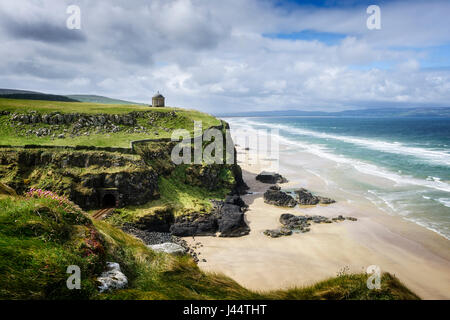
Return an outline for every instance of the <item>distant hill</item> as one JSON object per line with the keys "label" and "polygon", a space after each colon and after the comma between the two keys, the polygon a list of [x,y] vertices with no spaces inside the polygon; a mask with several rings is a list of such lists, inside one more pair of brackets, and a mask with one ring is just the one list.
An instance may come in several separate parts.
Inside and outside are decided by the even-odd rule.
{"label": "distant hill", "polygon": [[39,94],[43,94],[40,92],[30,91],[26,90],[12,89],[1,89],[0,87],[0,95],[9,94],[18,94],[22,93]]}
{"label": "distant hill", "polygon": [[14,99],[31,100],[40,100],[51,101],[74,102],[79,102],[79,100],[73,99],[66,96],[49,94],[38,92],[28,91],[24,90],[6,89],[0,89],[0,98]]}
{"label": "distant hill", "polygon": [[272,117],[295,116],[322,116],[345,117],[450,117],[450,107],[432,107],[426,108],[422,107],[420,108],[383,108],[371,109],[349,110],[338,112],[308,111],[292,110],[270,111],[260,111],[236,113],[227,113],[213,114],[218,117]]}
{"label": "distant hill", "polygon": [[142,105],[142,104],[134,102],[106,97],[102,96],[94,95],[67,95],[66,97],[82,102],[98,103],[113,104],[117,104],[136,105]]}
{"label": "distant hill", "polygon": [[0,98],[18,99],[27,100],[59,101],[66,102],[78,102],[101,103],[109,104],[132,105],[145,105],[139,103],[111,98],[102,96],[94,95],[56,95],[33,91],[14,89],[0,89]]}

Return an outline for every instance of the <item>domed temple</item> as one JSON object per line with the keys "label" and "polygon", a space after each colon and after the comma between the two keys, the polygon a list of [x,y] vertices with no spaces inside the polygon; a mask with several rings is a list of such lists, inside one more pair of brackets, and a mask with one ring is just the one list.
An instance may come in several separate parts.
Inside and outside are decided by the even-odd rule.
{"label": "domed temple", "polygon": [[165,105],[165,97],[159,93],[159,90],[152,98],[152,107],[164,107]]}

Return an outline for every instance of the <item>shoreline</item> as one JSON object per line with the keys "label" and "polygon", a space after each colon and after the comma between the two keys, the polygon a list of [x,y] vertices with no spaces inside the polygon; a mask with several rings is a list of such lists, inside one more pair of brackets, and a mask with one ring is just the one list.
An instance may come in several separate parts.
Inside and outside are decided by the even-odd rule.
{"label": "shoreline", "polygon": [[[337,202],[331,205],[288,208],[282,208],[264,203],[262,195],[270,185],[256,181],[255,176],[270,166],[270,161],[263,161],[256,165],[242,162],[243,158],[257,156],[251,152],[237,147],[238,155],[238,164],[242,167],[244,181],[248,184],[252,193],[241,197],[250,206],[245,217],[251,230],[249,235],[237,238],[199,237],[185,237],[188,244],[202,242],[199,266],[203,271],[223,273],[247,288],[262,291],[291,288],[295,286],[306,286],[337,275],[344,270],[361,273],[370,265],[380,266],[382,272],[389,272],[395,275],[414,292],[424,299],[450,299],[450,241],[433,231],[397,216],[391,216],[377,208],[373,203],[352,198],[343,191],[334,194],[336,186],[329,186],[317,176],[303,168],[300,164],[291,165],[280,163],[280,173],[288,179],[289,183],[279,184],[283,188],[292,188],[303,187],[319,195],[336,198]],[[357,222],[344,221],[338,223],[313,225],[310,232],[278,238],[266,237],[262,232],[266,229],[273,229],[280,226],[278,218],[283,213],[318,215],[333,217],[340,215],[357,217]]]}

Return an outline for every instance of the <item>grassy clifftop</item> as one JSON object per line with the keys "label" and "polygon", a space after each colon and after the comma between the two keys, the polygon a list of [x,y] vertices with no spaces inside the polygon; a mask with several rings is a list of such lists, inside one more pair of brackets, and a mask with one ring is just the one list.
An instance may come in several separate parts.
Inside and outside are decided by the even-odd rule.
{"label": "grassy clifftop", "polygon": [[[314,286],[267,292],[256,292],[245,289],[232,280],[222,275],[208,274],[201,271],[189,256],[175,256],[150,250],[140,241],[105,222],[98,221],[93,222],[82,212],[71,206],[61,205],[57,200],[28,198],[13,196],[0,195],[0,274],[0,299],[193,299],[417,299],[417,297],[405,287],[394,277],[388,274],[384,274],[381,282],[382,286],[380,290],[368,290],[366,284],[367,276],[363,274],[351,275],[343,275],[319,283]],[[115,261],[120,263],[122,270],[128,278],[130,286],[126,289],[100,294],[96,289],[96,278],[103,269],[106,261]],[[69,290],[66,286],[66,280],[69,275],[66,271],[68,265],[78,265],[81,269],[82,279],[81,290]]]}
{"label": "grassy clifftop", "polygon": [[139,105],[120,105],[77,102],[67,102],[28,100],[0,99],[0,140],[2,145],[11,145],[20,146],[29,144],[67,146],[127,147],[129,147],[131,141],[146,139],[169,138],[173,129],[184,129],[193,132],[193,121],[202,121],[203,128],[220,125],[220,120],[210,115],[197,111],[171,107],[157,108]]}

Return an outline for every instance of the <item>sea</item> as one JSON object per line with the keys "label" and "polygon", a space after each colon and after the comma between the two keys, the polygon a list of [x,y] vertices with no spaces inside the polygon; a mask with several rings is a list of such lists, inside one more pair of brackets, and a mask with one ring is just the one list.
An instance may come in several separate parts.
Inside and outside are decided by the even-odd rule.
{"label": "sea", "polygon": [[282,144],[289,146],[290,152],[307,152],[324,159],[334,164],[331,169],[310,166],[321,177],[331,183],[339,184],[349,192],[355,193],[371,202],[388,214],[401,216],[433,231],[450,240],[450,118],[400,118],[288,117],[232,117],[223,119],[229,122],[232,130],[238,129],[269,130],[276,132],[278,141]]}

